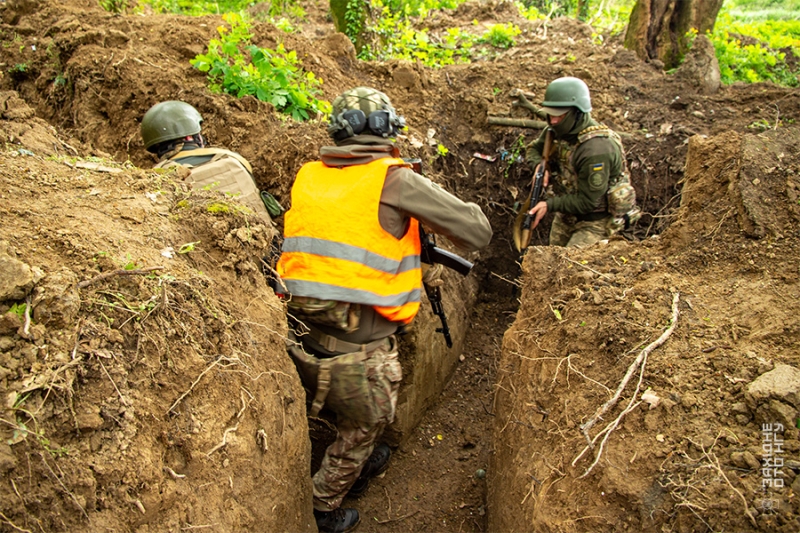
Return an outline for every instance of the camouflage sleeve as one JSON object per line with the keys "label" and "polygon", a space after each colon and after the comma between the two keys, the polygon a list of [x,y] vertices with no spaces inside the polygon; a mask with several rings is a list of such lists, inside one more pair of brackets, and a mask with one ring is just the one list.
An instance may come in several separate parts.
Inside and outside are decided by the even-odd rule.
{"label": "camouflage sleeve", "polygon": [[619,165],[619,158],[616,154],[614,149],[609,149],[609,142],[596,143],[592,141],[605,141],[605,139],[593,139],[578,148],[575,154],[575,168],[577,172],[577,193],[559,196],[547,200],[548,210],[577,215],[584,215],[592,212],[601,206],[604,197],[608,189],[609,177]]}
{"label": "camouflage sleeve", "polygon": [[470,202],[464,202],[427,178],[405,168],[398,168],[389,175],[380,201],[388,201],[405,214],[418,220],[431,232],[445,236],[456,246],[465,251],[475,251],[488,245],[492,236],[492,230],[488,219],[477,204]]}
{"label": "camouflage sleeve", "polygon": [[542,154],[544,149],[545,133],[544,129],[536,140],[528,146],[526,153],[526,160],[532,172],[535,171],[536,167],[542,159]]}

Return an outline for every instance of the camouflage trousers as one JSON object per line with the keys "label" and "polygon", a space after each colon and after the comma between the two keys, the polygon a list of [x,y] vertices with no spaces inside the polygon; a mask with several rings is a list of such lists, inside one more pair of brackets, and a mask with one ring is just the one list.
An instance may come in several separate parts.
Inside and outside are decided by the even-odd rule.
{"label": "camouflage trousers", "polygon": [[611,216],[595,221],[577,221],[574,215],[569,215],[562,213],[556,213],[552,223],[549,238],[549,243],[551,246],[574,247],[582,248],[595,243],[601,240],[609,238],[614,232],[611,228]]}
{"label": "camouflage trousers", "polygon": [[289,350],[310,398],[316,395],[318,378],[326,372],[320,369],[327,365],[330,370],[330,381],[328,393],[325,397],[325,406],[337,414],[337,438],[327,449],[320,467],[313,477],[313,502],[315,510],[328,511],[338,508],[360,473],[386,426],[394,420],[399,387],[402,376],[398,355],[396,339],[391,335],[377,349],[341,355],[329,358],[318,358],[309,354],[299,346],[291,346]]}

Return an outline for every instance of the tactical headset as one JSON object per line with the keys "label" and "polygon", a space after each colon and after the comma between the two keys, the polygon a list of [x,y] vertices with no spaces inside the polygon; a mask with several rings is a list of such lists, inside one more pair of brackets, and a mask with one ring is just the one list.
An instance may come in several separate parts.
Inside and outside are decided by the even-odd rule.
{"label": "tactical headset", "polygon": [[334,140],[339,141],[359,134],[368,129],[370,134],[382,137],[394,137],[405,125],[405,117],[398,116],[390,106],[389,108],[373,111],[367,117],[361,109],[348,109],[331,118],[331,122],[328,128],[328,132]]}

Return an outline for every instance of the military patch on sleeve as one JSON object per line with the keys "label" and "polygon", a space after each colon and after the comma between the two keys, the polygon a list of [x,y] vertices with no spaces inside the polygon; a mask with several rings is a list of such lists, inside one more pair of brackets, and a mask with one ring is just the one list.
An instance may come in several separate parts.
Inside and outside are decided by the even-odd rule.
{"label": "military patch on sleeve", "polygon": [[592,172],[601,172],[604,168],[604,163],[595,163],[597,164],[592,164],[591,169]]}
{"label": "military patch on sleeve", "polygon": [[589,180],[589,185],[592,190],[596,190],[601,188],[603,186],[604,178],[603,174],[597,172],[590,175]]}

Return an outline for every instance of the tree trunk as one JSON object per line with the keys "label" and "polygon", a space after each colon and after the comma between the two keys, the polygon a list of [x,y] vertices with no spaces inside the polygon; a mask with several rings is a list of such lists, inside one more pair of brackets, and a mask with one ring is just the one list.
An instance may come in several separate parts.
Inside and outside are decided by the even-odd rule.
{"label": "tree trunk", "polygon": [[329,0],[331,18],[337,31],[343,33],[348,36],[356,48],[358,54],[365,45],[364,33],[369,7],[368,1],[360,0]]}
{"label": "tree trunk", "polygon": [[688,47],[687,33],[693,28],[702,33],[713,30],[714,25],[723,0],[637,0],[631,13],[623,46],[633,51],[644,60],[658,59],[663,62],[667,69],[677,67]]}

